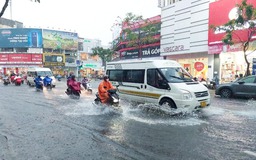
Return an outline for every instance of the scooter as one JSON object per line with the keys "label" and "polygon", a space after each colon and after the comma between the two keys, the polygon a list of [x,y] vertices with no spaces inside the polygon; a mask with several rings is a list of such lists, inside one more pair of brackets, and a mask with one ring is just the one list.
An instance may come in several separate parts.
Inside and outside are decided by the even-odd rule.
{"label": "scooter", "polygon": [[[120,107],[119,104],[120,101],[119,96],[116,92],[116,89],[111,89],[113,90],[108,90],[109,97],[110,97],[109,101],[107,105],[109,105],[115,107]],[[96,105],[102,104],[101,100],[99,96],[98,91],[96,94],[96,99],[94,100],[95,104],[98,104]]]}
{"label": "scooter", "polygon": [[82,84],[85,90],[91,94],[92,94],[92,88],[89,81],[87,82],[82,82]]}
{"label": "scooter", "polygon": [[38,84],[35,84],[36,90],[37,91],[43,91],[43,82],[41,81],[39,82],[35,82]]}
{"label": "scooter", "polygon": [[10,85],[10,81],[9,78],[4,78],[3,81],[3,83],[6,87],[9,83]]}
{"label": "scooter", "polygon": [[50,80],[46,80],[44,83],[44,87],[46,87],[46,88],[51,90],[53,88],[52,83],[52,79],[48,79]]}
{"label": "scooter", "polygon": [[18,78],[14,80],[14,82],[16,86],[20,86],[22,82],[22,79],[20,78]]}
{"label": "scooter", "polygon": [[68,88],[65,93],[71,98],[74,99],[79,99],[80,98],[81,90],[81,86],[80,88],[81,83],[79,82],[74,82],[73,85]]}

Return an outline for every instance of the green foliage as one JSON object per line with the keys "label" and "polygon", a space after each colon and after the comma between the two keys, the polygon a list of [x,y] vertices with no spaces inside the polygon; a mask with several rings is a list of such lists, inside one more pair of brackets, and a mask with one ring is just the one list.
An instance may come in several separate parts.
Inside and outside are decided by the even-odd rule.
{"label": "green foliage", "polygon": [[93,57],[94,56],[98,55],[102,60],[103,66],[105,66],[106,62],[111,61],[112,59],[113,54],[114,52],[110,49],[105,49],[102,47],[94,47],[96,48],[92,48],[93,53]]}
{"label": "green foliage", "polygon": [[123,30],[124,38],[122,37],[119,39],[124,42],[127,42],[127,47],[139,47],[142,45],[159,41],[159,39],[156,39],[151,36],[153,36],[157,33],[160,28],[160,23],[157,24],[155,21],[151,21],[148,19],[144,19],[142,18],[144,17],[135,15],[132,13],[127,13],[126,16],[123,21],[123,24],[127,26],[127,28]]}

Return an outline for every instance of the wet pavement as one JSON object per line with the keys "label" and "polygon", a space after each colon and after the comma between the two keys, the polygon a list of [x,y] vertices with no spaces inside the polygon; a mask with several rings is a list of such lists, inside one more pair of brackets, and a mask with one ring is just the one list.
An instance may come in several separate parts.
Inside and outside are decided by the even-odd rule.
{"label": "wet pavement", "polygon": [[[212,97],[212,103],[210,107],[206,108],[201,113],[188,113],[184,115],[172,116],[146,109],[154,106],[150,104],[140,105],[134,105],[125,101],[121,101],[122,111],[109,108],[98,107],[92,104],[96,95],[83,92],[79,100],[70,99],[64,92],[66,88],[65,82],[58,82],[55,89],[38,92],[33,88],[26,85],[18,86],[11,85],[7,86],[0,84],[0,159],[10,160],[11,159],[77,159],[128,159],[149,160],[154,159],[161,160],[172,159],[176,160],[235,159],[256,159],[256,130],[255,126],[256,118],[256,100],[234,99],[224,99],[214,96],[214,91],[211,91]],[[101,81],[92,82],[93,91],[95,94],[97,85]]]}

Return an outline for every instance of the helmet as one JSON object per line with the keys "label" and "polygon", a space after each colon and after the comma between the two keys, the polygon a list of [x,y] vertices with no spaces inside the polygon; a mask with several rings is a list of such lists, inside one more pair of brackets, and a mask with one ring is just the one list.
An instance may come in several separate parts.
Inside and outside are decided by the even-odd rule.
{"label": "helmet", "polygon": [[39,76],[38,74],[38,78],[41,78],[40,74]]}
{"label": "helmet", "polygon": [[75,79],[75,75],[73,75],[72,74],[71,79]]}
{"label": "helmet", "polygon": [[106,81],[108,79],[109,79],[108,75],[106,75],[102,78]]}

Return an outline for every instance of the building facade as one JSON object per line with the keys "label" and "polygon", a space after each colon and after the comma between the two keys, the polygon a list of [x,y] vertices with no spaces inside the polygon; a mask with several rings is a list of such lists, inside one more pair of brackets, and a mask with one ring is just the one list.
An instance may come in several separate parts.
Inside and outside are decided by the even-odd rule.
{"label": "building facade", "polygon": [[[161,21],[161,17],[159,14],[158,16],[152,17],[147,19],[148,23],[146,23],[143,21],[128,25],[126,23],[122,23],[122,26],[120,35],[117,39],[113,41],[115,50],[114,60],[118,60],[137,59],[162,59],[164,58],[160,56],[160,39]],[[143,33],[143,27],[147,26],[147,24],[153,25],[157,29],[156,32],[151,35],[150,36],[156,41],[141,44],[140,41],[142,40],[144,36],[148,36],[146,32],[144,31]],[[124,30],[129,29],[133,32],[137,34],[138,38],[138,39],[134,41],[138,41],[138,42],[137,46],[130,46],[130,42],[129,39],[124,31]]]}
{"label": "building facade", "polygon": [[173,1],[167,0],[165,1],[161,1],[160,6],[162,8],[161,19],[162,24],[161,27],[161,56],[165,56],[167,60],[168,59],[176,60],[185,68],[190,72],[192,76],[197,77],[201,77],[205,79],[212,78],[214,70],[214,55],[208,54],[208,30],[209,8],[209,0],[203,0],[199,1],[195,0],[191,0]]}

